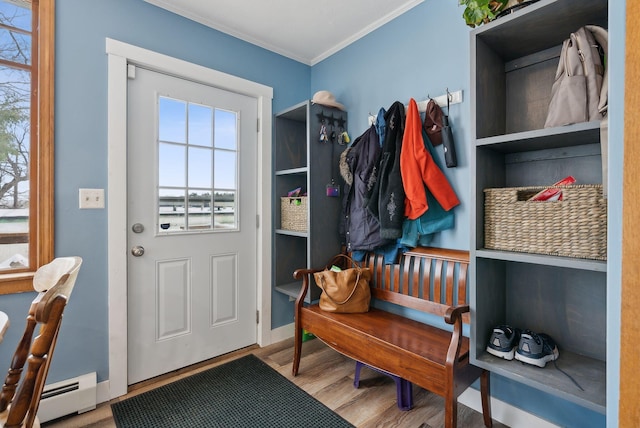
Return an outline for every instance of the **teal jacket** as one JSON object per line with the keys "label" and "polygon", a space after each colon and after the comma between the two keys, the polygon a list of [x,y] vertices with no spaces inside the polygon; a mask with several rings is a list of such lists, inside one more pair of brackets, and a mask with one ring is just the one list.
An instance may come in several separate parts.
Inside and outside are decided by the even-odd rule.
{"label": "teal jacket", "polygon": [[[455,221],[454,208],[446,212],[425,185],[428,210],[417,219],[413,220],[405,218],[403,225],[402,236],[400,240],[400,245],[412,248],[418,246],[426,246],[430,244],[434,234],[443,230],[452,229],[455,227]],[[423,128],[422,133],[425,146],[439,168],[443,170],[439,157]]]}

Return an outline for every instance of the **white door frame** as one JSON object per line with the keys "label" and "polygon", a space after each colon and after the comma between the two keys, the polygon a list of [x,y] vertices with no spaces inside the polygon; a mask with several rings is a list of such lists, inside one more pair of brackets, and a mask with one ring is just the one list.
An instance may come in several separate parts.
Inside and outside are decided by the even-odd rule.
{"label": "white door frame", "polygon": [[115,40],[106,38],[106,51],[108,58],[108,190],[107,194],[108,236],[108,270],[109,398],[111,399],[127,394],[127,227],[127,76],[128,64],[138,65],[233,92],[250,96],[258,99],[258,118],[261,125],[258,134],[258,175],[257,210],[260,226],[257,230],[257,265],[256,269],[257,283],[257,305],[260,312],[257,334],[257,342],[261,347],[271,344],[271,194],[271,142],[272,128],[271,124],[273,89],[267,86]]}

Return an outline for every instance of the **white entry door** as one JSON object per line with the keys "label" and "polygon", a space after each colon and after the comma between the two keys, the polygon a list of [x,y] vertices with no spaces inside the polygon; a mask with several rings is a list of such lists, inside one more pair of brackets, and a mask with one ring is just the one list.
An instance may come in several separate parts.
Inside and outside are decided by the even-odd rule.
{"label": "white entry door", "polygon": [[136,67],[130,66],[128,90],[128,178],[128,385],[256,343],[256,300],[257,290],[256,279],[257,99]]}

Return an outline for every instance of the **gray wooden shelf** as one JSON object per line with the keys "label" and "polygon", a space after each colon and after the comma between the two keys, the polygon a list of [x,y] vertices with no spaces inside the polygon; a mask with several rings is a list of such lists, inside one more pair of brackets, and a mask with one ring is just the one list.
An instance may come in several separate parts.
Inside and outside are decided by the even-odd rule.
{"label": "gray wooden shelf", "polygon": [[550,46],[561,44],[568,34],[577,30],[581,25],[592,24],[607,27],[607,3],[599,0],[542,0],[521,9],[516,13],[499,18],[488,24],[476,28],[472,32],[487,44],[506,61],[512,60],[544,50]]}
{"label": "gray wooden shelf", "polygon": [[587,122],[565,126],[528,131],[476,139],[476,146],[481,147],[486,147],[496,151],[507,153],[514,153],[526,151],[552,149],[565,147],[599,143],[600,139],[600,121]]}
{"label": "gray wooden shelf", "polygon": [[478,249],[475,253],[476,257],[489,259],[518,262],[576,269],[600,272],[607,272],[607,262],[598,260],[585,259],[534,254],[493,250],[489,249]]}
{"label": "gray wooden shelf", "polygon": [[300,281],[289,283],[277,285],[275,288],[277,291],[294,298],[297,298],[298,294],[299,294],[302,283]]}
{"label": "gray wooden shelf", "polygon": [[553,362],[549,362],[542,368],[522,363],[516,360],[508,361],[494,356],[485,352],[481,353],[473,364],[503,376],[570,401],[600,413],[606,413],[606,362],[586,357],[560,349],[560,358],[555,362],[559,368],[571,375],[584,390],[582,391],[564,374],[556,368]]}
{"label": "gray wooden shelf", "polygon": [[275,172],[275,175],[278,176],[290,175],[303,174],[307,173],[308,169],[307,167],[302,167],[298,168],[294,168],[283,170],[279,170]]}
{"label": "gray wooden shelf", "polygon": [[295,236],[304,238],[308,237],[308,232],[295,231],[291,230],[283,229],[277,229],[276,228],[275,233],[281,235]]}

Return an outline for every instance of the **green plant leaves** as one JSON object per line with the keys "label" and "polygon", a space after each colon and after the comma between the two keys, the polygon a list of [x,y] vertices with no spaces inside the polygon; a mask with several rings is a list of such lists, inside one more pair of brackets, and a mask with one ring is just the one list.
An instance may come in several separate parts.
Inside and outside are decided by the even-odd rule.
{"label": "green plant leaves", "polygon": [[495,19],[497,13],[504,9],[508,2],[508,0],[459,0],[459,5],[465,5],[466,7],[463,13],[463,17],[465,20],[466,24],[472,28],[483,23],[487,23],[494,19]]}

